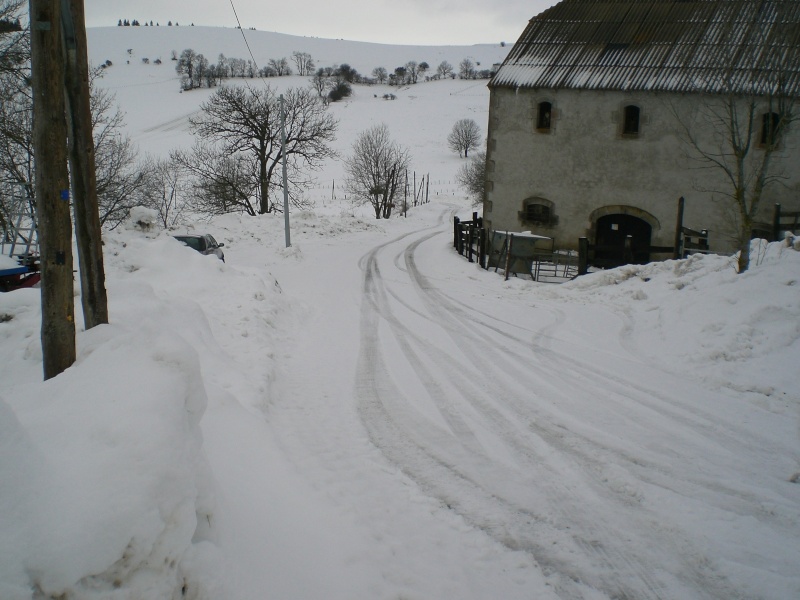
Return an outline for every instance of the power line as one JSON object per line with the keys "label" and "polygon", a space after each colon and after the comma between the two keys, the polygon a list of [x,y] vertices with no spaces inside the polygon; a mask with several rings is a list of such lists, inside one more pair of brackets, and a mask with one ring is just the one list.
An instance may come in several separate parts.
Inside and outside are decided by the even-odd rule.
{"label": "power line", "polygon": [[233,0],[229,0],[240,31],[246,46],[251,57],[256,70],[258,73],[258,66],[248,42],[234,5]]}

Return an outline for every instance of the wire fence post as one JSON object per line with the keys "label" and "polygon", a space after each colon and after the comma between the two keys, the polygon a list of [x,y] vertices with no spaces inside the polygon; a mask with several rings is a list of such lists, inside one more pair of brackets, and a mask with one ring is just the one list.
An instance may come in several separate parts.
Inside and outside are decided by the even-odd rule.
{"label": "wire fence post", "polygon": [[284,102],[284,96],[281,94],[279,98],[280,102],[281,122],[281,143],[283,188],[284,196],[284,211],[285,233],[285,247],[291,247],[290,232],[290,222],[289,211],[288,188],[286,145],[285,117]]}

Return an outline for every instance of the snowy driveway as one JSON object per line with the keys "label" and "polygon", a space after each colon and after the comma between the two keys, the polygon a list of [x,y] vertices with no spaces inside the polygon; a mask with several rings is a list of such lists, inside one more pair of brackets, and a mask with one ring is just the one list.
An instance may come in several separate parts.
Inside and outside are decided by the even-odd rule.
{"label": "snowy driveway", "polygon": [[564,598],[791,598],[797,589],[797,506],[774,479],[774,459],[795,452],[784,443],[786,420],[750,405],[743,395],[719,389],[660,366],[643,343],[647,338],[625,308],[586,302],[581,297],[545,284],[524,288],[467,263],[450,250],[450,209],[428,207],[431,218],[393,230],[367,250],[355,244],[320,247],[309,262],[317,265],[304,284],[305,314],[276,386],[284,400],[272,408],[274,431],[297,468],[361,535],[348,561],[378,573],[367,592],[375,597]]}

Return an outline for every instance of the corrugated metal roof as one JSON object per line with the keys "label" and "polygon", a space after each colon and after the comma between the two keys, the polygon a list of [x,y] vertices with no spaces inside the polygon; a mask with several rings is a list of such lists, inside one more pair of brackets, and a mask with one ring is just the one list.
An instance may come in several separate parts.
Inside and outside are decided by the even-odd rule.
{"label": "corrugated metal roof", "polygon": [[780,93],[800,96],[800,0],[564,0],[531,20],[490,83],[490,87],[558,88],[639,91],[711,92]]}

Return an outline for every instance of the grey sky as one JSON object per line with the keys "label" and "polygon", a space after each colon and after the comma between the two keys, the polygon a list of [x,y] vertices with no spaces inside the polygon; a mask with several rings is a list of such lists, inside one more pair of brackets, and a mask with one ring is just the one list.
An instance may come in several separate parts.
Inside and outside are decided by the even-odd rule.
{"label": "grey sky", "polygon": [[[271,2],[263,0],[232,0],[243,27],[303,36],[412,45],[464,45],[484,43],[514,42],[522,32],[529,19],[554,4],[557,0],[503,0],[494,3],[483,0],[319,0]],[[164,26],[169,20],[182,26],[191,24],[235,27],[236,21],[230,0],[192,0],[180,2],[173,0],[85,0],[86,22],[88,27],[116,25],[120,19],[157,22]]]}

